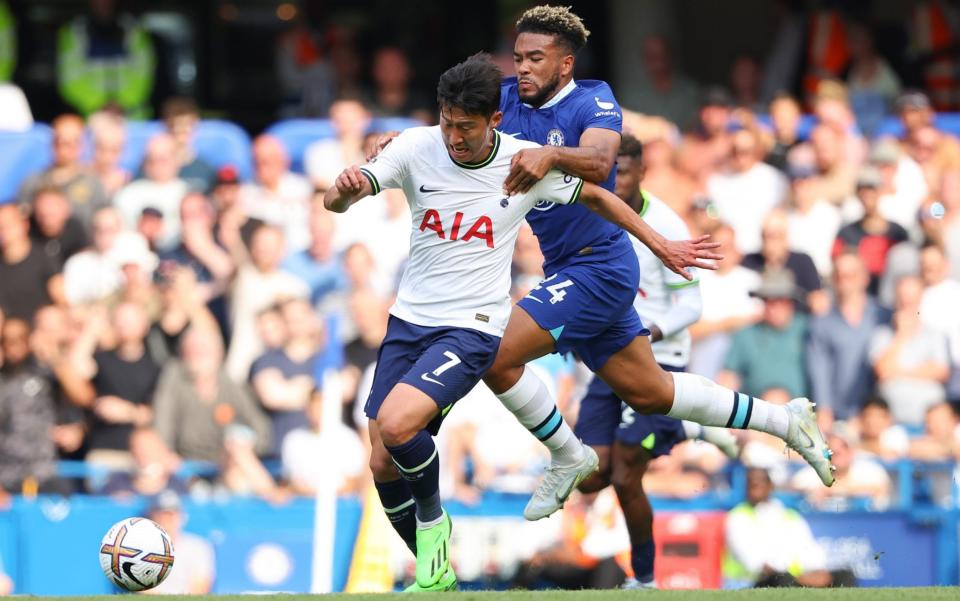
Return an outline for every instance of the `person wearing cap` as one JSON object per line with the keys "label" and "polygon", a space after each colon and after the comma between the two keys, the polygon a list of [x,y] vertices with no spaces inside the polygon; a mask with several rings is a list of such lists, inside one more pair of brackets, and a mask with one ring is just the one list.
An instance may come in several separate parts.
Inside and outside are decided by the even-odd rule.
{"label": "person wearing cap", "polygon": [[794,309],[797,303],[802,302],[801,293],[790,271],[783,269],[764,273],[758,289],[751,294],[763,300],[763,315],[761,321],[744,328],[735,333],[717,381],[721,385],[758,397],[767,398],[768,391],[784,390],[788,392],[789,398],[806,396],[807,390],[807,378],[805,370],[805,344],[808,327],[807,317]]}
{"label": "person wearing cap", "polygon": [[[917,132],[926,127],[936,127],[936,115],[929,97],[924,92],[917,90],[907,90],[896,100],[895,107],[905,130],[901,137],[901,141],[905,146],[909,147]],[[932,151],[936,163],[942,165],[945,170],[960,168],[960,141],[955,136],[947,134],[938,129],[942,135],[934,144]]]}
{"label": "person wearing cap", "polygon": [[151,499],[146,513],[148,518],[154,521],[170,535],[173,546],[174,561],[170,572],[161,584],[150,590],[150,594],[175,595],[204,595],[211,592],[216,576],[216,564],[214,548],[209,541],[202,537],[182,530],[185,518],[181,499],[175,491],[168,489],[162,491]]}
{"label": "person wearing cap", "polygon": [[866,293],[870,278],[860,254],[848,250],[835,258],[833,272],[834,303],[829,312],[812,319],[806,353],[812,398],[816,404],[822,428],[834,420],[846,420],[854,418],[873,390],[875,383],[869,357],[872,339],[879,327],[889,322],[890,312],[881,307]]}
{"label": "person wearing cap", "polygon": [[886,258],[889,251],[893,246],[908,239],[908,233],[902,226],[887,219],[880,212],[880,192],[883,182],[881,174],[876,168],[868,167],[860,172],[856,181],[856,193],[863,210],[863,218],[841,228],[833,245],[832,255],[836,257],[845,251],[851,251],[860,255],[870,274],[869,294],[876,296],[879,285],[879,279],[886,267]]}

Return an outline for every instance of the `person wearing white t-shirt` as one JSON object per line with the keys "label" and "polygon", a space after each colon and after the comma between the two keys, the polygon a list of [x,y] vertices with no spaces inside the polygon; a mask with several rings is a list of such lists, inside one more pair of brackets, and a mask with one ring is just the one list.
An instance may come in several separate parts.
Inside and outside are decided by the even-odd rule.
{"label": "person wearing white t-shirt", "polygon": [[[292,430],[284,437],[281,447],[281,459],[283,472],[295,494],[315,496],[318,490],[331,487],[340,495],[358,493],[362,480],[366,454],[361,440],[357,433],[339,422],[325,423],[323,419],[323,392],[314,390],[306,408],[306,415],[311,427]],[[325,457],[336,457],[337,461],[317,461]]]}
{"label": "person wearing white t-shirt", "polygon": [[389,188],[402,188],[411,207],[412,225],[410,258],[402,278],[365,410],[368,416],[372,448],[371,467],[384,508],[398,532],[417,556],[415,590],[448,590],[457,584],[447,553],[451,524],[439,501],[439,460],[431,434],[437,432],[442,415],[477,383],[493,363],[512,309],[509,296],[511,259],[516,238],[527,213],[540,201],[563,205],[579,202],[643,240],[663,242],[628,206],[610,192],[560,171],[550,171],[527,191],[507,197],[502,190],[517,152],[539,146],[495,131],[504,114],[499,110],[502,73],[487,55],[476,55],[443,73],[439,84],[440,126],[411,128],[396,137],[370,164],[346,169],[324,196],[326,207],[340,213],[362,198]]}
{"label": "person wearing white t-shirt", "polygon": [[948,399],[960,396],[960,313],[957,309],[960,304],[960,282],[949,277],[950,267],[943,249],[936,245],[929,245],[921,250],[920,259],[921,275],[926,287],[920,303],[920,320],[922,324],[947,337],[951,373],[951,377],[947,384]]}

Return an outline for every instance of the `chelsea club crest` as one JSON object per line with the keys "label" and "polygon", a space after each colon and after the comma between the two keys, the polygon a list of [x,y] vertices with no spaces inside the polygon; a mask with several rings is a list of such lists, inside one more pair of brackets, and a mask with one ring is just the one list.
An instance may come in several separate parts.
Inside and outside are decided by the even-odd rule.
{"label": "chelsea club crest", "polygon": [[563,133],[560,129],[554,128],[549,131],[547,135],[547,144],[554,146],[564,146],[564,137]]}

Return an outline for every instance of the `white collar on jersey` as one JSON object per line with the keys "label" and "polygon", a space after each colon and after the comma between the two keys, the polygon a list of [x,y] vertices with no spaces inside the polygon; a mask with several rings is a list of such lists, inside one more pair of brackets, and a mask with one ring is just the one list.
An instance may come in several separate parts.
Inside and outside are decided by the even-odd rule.
{"label": "white collar on jersey", "polygon": [[[537,108],[542,109],[547,109],[557,104],[573,91],[576,87],[576,82],[572,78],[571,81],[559,91],[548,102]],[[533,108],[532,106],[526,103],[523,103],[526,108]]]}

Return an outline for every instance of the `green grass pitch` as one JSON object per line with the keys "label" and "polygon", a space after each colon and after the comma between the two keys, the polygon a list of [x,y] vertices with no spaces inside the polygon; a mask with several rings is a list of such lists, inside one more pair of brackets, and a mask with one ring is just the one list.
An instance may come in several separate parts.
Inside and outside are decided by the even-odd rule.
{"label": "green grass pitch", "polygon": [[[805,589],[776,589],[733,591],[557,591],[464,592],[437,594],[427,594],[426,598],[440,598],[452,601],[545,601],[549,600],[572,601],[620,601],[626,599],[657,601],[819,601],[954,601],[960,598],[960,587],[932,587],[928,588],[876,588],[819,590]],[[391,594],[359,595],[267,595],[245,596],[228,595],[216,596],[168,596],[163,599],[176,600],[215,601],[304,601],[322,599],[326,601],[397,601],[411,599],[409,595]],[[72,601],[117,601],[117,596],[89,596],[85,597],[68,597]]]}

